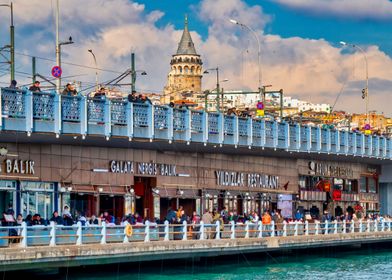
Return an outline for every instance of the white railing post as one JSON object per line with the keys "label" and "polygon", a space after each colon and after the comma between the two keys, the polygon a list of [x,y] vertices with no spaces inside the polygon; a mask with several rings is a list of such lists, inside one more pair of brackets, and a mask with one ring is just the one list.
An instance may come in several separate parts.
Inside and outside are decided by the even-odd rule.
{"label": "white railing post", "polygon": [[368,218],[367,223],[367,232],[370,232],[370,224],[371,226],[370,221]]}
{"label": "white railing post", "polygon": [[351,222],[351,233],[354,233],[355,231],[355,223],[353,219]]}
{"label": "white railing post", "polygon": [[145,223],[145,237],[144,242],[149,242],[150,240],[150,223],[151,222],[147,221]]}
{"label": "white railing post", "polygon": [[245,238],[249,238],[249,221],[246,221],[245,224]]}
{"label": "white railing post", "polygon": [[294,236],[298,236],[298,221],[295,221],[294,232]]}
{"label": "white railing post", "polygon": [[346,220],[344,220],[343,223],[343,234],[346,234]]}
{"label": "white railing post", "polygon": [[185,221],[183,221],[183,236],[182,240],[187,240],[187,222]]}
{"label": "white railing post", "polygon": [[169,241],[169,222],[166,220],[164,223],[165,227],[164,230],[164,235],[165,233],[164,237],[164,241]]}
{"label": "white railing post", "polygon": [[216,222],[216,234],[215,239],[220,239],[220,224],[219,220],[217,221]]}
{"label": "white railing post", "polygon": [[391,231],[391,224],[392,222],[390,220],[388,223],[388,231]]}
{"label": "white railing post", "polygon": [[202,220],[200,223],[200,240],[205,240],[205,230],[204,223]]}
{"label": "white railing post", "polygon": [[77,236],[76,245],[82,245],[82,225],[80,221],[78,221],[77,224],[77,230],[76,234]]}
{"label": "white railing post", "polygon": [[231,237],[229,238],[234,239],[235,239],[235,222],[233,221],[230,222],[231,226]]}
{"label": "white railing post", "polygon": [[27,226],[26,222],[22,222],[21,228],[22,226],[21,235],[20,233],[22,240],[21,238],[20,247],[22,248],[26,248],[27,246]]}
{"label": "white railing post", "polygon": [[319,233],[319,221],[315,221],[315,235],[318,235]]}
{"label": "white railing post", "polygon": [[308,236],[309,234],[309,223],[307,219],[305,222],[305,235]]}
{"label": "white railing post", "polygon": [[126,221],[124,222],[124,226],[123,235],[124,233],[123,243],[129,243],[129,241],[126,231],[127,225],[130,224]]}
{"label": "white railing post", "polygon": [[337,234],[338,232],[338,225],[337,220],[334,220],[334,234]]}
{"label": "white railing post", "polygon": [[381,231],[385,231],[385,224],[384,219],[381,224]]}
{"label": "white railing post", "polygon": [[283,236],[286,237],[287,235],[287,223],[285,220],[283,223]]}
{"label": "white railing post", "polygon": [[359,222],[359,232],[362,233],[363,231],[363,227],[362,229],[363,225],[362,218]]}
{"label": "white railing post", "polygon": [[271,224],[271,237],[275,237],[275,223],[272,219]]}
{"label": "white railing post", "polygon": [[56,225],[54,221],[51,221],[50,224],[50,239],[49,246],[55,246],[56,244],[56,233],[55,235],[56,229]]}
{"label": "white railing post", "polygon": [[259,234],[258,232],[258,237],[260,238],[264,237],[262,235],[262,223],[260,220],[258,223],[258,230]]}
{"label": "white railing post", "polygon": [[325,229],[324,235],[328,235],[328,232],[329,224],[328,220],[325,220],[324,227],[325,228],[324,231]]}
{"label": "white railing post", "polygon": [[376,218],[374,221],[374,232],[378,232],[378,222]]}
{"label": "white railing post", "polygon": [[106,244],[106,222],[102,222],[102,226],[101,235],[102,235],[100,244]]}

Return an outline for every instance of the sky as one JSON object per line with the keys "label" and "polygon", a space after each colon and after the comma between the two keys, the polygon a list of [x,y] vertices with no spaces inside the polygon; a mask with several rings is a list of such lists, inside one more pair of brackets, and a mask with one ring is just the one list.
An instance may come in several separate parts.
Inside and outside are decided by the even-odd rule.
{"label": "sky", "polygon": [[[334,110],[345,110],[349,112],[365,112],[365,102],[361,97],[361,92],[366,84],[366,68],[369,76],[369,109],[392,116],[391,102],[392,74],[392,39],[391,35],[392,13],[392,1],[388,0],[85,0],[60,0],[60,41],[66,41],[71,35],[75,44],[62,46],[63,83],[79,81],[85,90],[94,87],[96,70],[93,58],[87,49],[92,49],[96,57],[99,83],[103,83],[116,77],[130,67],[132,51],[136,56],[136,69],[146,71],[149,75],[137,77],[136,89],[145,92],[162,92],[167,80],[171,57],[176,51],[184,25],[184,14],[188,15],[191,33],[197,52],[201,55],[204,69],[219,67],[219,76],[230,81],[221,84],[225,90],[256,90],[258,86],[258,45],[255,36],[260,40],[261,70],[261,81],[263,85],[272,85],[268,89],[276,90],[283,89],[285,95],[315,103],[336,103]],[[55,64],[55,32],[54,15],[56,0],[14,0],[14,22],[16,33],[16,77],[19,85],[31,83],[31,56],[37,57],[37,73],[51,78],[51,69]],[[9,44],[9,32],[10,8],[0,6],[0,47]],[[217,78],[213,73],[203,76],[203,89],[213,89]],[[0,85],[6,85],[10,82],[6,64],[0,62]],[[252,29],[255,33],[230,22],[230,17]],[[0,0],[0,4],[9,4],[10,0]],[[340,41],[349,43],[345,48]]]}

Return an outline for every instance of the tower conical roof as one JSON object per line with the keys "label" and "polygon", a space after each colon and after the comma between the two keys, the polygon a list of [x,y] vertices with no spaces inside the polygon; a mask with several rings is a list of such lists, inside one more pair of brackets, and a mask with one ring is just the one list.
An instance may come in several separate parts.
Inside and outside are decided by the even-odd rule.
{"label": "tower conical roof", "polygon": [[195,47],[188,29],[188,19],[186,15],[185,17],[185,24],[183,33],[180,41],[178,47],[176,55],[182,55],[184,54],[189,55],[197,55]]}

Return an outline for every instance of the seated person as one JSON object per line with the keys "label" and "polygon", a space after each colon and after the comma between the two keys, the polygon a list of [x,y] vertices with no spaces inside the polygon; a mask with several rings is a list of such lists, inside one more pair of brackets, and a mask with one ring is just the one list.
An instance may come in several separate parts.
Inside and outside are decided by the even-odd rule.
{"label": "seated person", "polygon": [[72,84],[68,83],[67,84],[65,88],[62,93],[63,95],[72,96],[76,96],[77,94],[77,92]]}
{"label": "seated person", "polygon": [[40,86],[40,82],[39,81],[35,81],[33,85],[31,86],[30,86],[29,90],[32,92],[41,92]]}

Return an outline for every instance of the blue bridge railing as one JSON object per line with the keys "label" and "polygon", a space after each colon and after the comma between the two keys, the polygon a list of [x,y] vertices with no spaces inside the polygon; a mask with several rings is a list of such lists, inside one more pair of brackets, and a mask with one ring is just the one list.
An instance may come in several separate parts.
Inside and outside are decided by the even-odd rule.
{"label": "blue bridge railing", "polygon": [[89,135],[101,136],[106,138],[115,137],[155,139],[171,141],[193,142],[218,145],[225,145],[268,148],[289,151],[316,153],[339,154],[392,160],[392,139],[381,136],[366,135],[359,133],[281,122],[268,121],[256,119],[225,115],[221,113],[209,113],[202,111],[173,108],[167,106],[131,103],[126,100],[112,100],[103,98],[88,98],[84,96],[65,96],[47,92],[33,93],[27,90],[18,90],[6,88],[1,88],[1,106],[0,131],[17,131],[26,132],[28,136],[34,133],[52,133],[57,136],[64,134],[80,135],[84,138]]}

